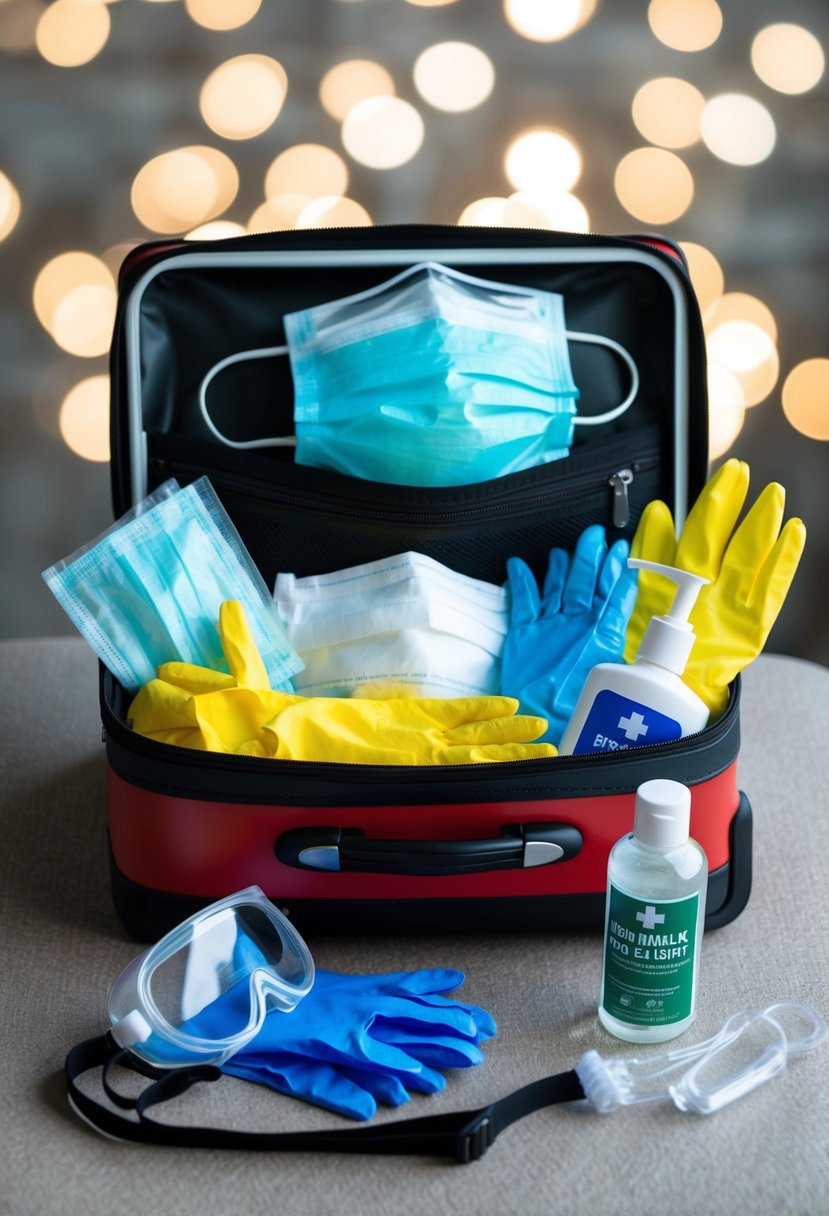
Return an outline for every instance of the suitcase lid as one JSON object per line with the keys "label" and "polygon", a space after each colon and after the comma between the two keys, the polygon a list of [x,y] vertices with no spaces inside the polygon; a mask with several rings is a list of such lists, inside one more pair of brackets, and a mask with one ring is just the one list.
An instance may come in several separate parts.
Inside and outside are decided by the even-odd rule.
{"label": "suitcase lid", "polygon": [[[120,515],[149,492],[148,447],[154,438],[175,433],[210,442],[211,438],[198,406],[198,388],[205,374],[220,359],[235,352],[284,343],[281,319],[285,313],[348,295],[386,280],[406,266],[431,259],[483,278],[538,287],[563,293],[568,328],[614,339],[630,352],[640,372],[639,394],[627,414],[606,427],[621,431],[656,424],[664,437],[666,497],[679,525],[707,475],[707,404],[704,343],[699,310],[680,249],[664,237],[621,238],[530,230],[409,225],[371,228],[303,230],[244,237],[218,242],[159,241],[135,248],[122,266],[118,308],[111,354],[111,468],[114,513]],[[227,403],[245,400],[245,419],[230,409],[221,429],[240,437],[288,434],[293,430],[290,365],[287,358],[236,365]],[[574,377],[581,391],[579,413],[600,414],[626,394],[625,371],[617,357],[596,347],[570,346]],[[584,427],[582,443],[596,428]]]}

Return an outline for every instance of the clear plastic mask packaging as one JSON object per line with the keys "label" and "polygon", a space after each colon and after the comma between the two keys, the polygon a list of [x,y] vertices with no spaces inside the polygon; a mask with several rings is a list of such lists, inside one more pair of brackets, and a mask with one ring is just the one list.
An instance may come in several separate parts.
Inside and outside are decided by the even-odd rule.
{"label": "clear plastic mask packaging", "polygon": [[232,598],[243,603],[273,688],[292,690],[290,679],[303,665],[290,644],[266,585],[206,476],[182,489],[174,479],[165,483],[86,546],[42,573],[47,585],[95,653],[129,693],[153,679],[160,663],[179,660],[221,671],[228,671],[217,626],[220,604]]}

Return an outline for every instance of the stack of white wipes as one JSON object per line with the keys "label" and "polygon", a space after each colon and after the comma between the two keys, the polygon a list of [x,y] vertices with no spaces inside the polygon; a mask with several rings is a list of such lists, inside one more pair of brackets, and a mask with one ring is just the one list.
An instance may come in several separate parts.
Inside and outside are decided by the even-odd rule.
{"label": "stack of white wipes", "polygon": [[323,575],[303,577],[279,573],[275,588],[275,601],[290,640],[306,667],[292,679],[298,693],[308,696],[409,697],[457,697],[500,693],[500,662],[508,626],[508,593],[506,588],[464,576],[419,553],[409,552]]}

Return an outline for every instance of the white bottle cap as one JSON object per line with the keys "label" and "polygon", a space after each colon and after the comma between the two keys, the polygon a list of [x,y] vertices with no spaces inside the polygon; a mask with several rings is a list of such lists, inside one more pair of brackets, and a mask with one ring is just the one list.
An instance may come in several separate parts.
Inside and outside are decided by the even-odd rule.
{"label": "white bottle cap", "polygon": [[689,788],[682,783],[667,779],[654,779],[639,785],[636,794],[634,820],[634,835],[637,841],[647,846],[660,849],[678,848],[686,842],[689,836],[691,795]]}
{"label": "white bottle cap", "polygon": [[676,584],[677,588],[670,612],[664,615],[652,617],[642,639],[636,658],[652,662],[678,675],[683,674],[696,638],[688,618],[701,588],[711,580],[680,569],[642,559],[629,558],[628,565],[633,568],[649,570],[669,578]]}

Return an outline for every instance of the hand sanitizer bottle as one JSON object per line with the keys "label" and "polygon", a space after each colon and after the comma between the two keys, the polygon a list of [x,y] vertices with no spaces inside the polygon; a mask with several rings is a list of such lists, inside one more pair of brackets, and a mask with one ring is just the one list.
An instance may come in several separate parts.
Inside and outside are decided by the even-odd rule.
{"label": "hand sanitizer bottle", "polygon": [[709,580],[686,571],[640,559],[628,559],[629,566],[653,571],[671,578],[678,586],[670,614],[651,618],[633,665],[613,663],[598,664],[591,671],[562,738],[558,753],[565,755],[617,750],[676,739],[700,730],[708,723],[709,707],[680,679],[696,638],[688,619],[700,589]]}
{"label": "hand sanitizer bottle", "polygon": [[645,782],[637,789],[633,832],[615,843],[609,857],[602,982],[598,1014],[603,1026],[616,1036],[631,1042],[656,1042],[674,1038],[690,1026],[695,1016],[708,875],[707,859],[701,847],[689,837],[691,790],[679,782],[659,778]]}

